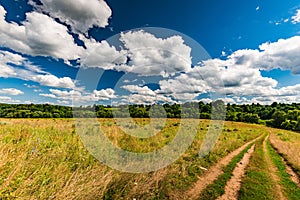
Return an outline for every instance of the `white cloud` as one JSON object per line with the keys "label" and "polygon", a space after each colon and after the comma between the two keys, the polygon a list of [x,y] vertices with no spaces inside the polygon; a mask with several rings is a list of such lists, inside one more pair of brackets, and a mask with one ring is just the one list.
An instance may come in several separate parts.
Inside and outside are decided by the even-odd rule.
{"label": "white cloud", "polygon": [[[7,78],[16,78],[29,81],[33,81],[45,86],[61,88],[74,88],[75,84],[73,80],[72,79],[68,77],[64,77],[60,78],[55,76],[51,74],[45,74],[45,72],[38,67],[37,66],[33,66],[27,59],[17,54],[14,54],[10,52],[0,50],[0,66],[1,68],[0,73],[0,77]],[[10,64],[14,64],[18,67],[14,67]]]}
{"label": "white cloud", "polygon": [[221,55],[223,57],[227,56],[227,54],[224,50],[223,52],[222,50]]}
{"label": "white cloud", "polygon": [[161,90],[157,91],[157,92],[166,96],[169,96],[174,98],[178,100],[192,100],[198,96],[199,94],[208,92],[210,88],[207,84],[201,77],[202,76],[198,76],[193,72],[191,72],[187,74],[183,74],[173,79],[163,80],[159,82]]}
{"label": "white cloud", "polygon": [[292,17],[292,23],[295,24],[300,23],[300,9],[298,9],[296,14]]}
{"label": "white cloud", "polygon": [[174,75],[179,72],[186,72],[190,70],[192,65],[191,56],[191,48],[184,44],[184,41],[181,36],[172,36],[165,39],[159,38],[149,33],[142,31],[132,31],[125,33],[121,33],[120,40],[125,48],[119,51],[113,46],[111,46],[105,41],[98,42],[93,39],[87,39],[83,36],[79,37],[84,42],[87,49],[83,51],[79,63],[84,67],[95,67],[105,69],[113,69],[119,71],[129,72],[144,76],[161,76],[166,77]]}
{"label": "white cloud", "polygon": [[115,91],[113,89],[109,88],[107,89],[103,89],[99,91],[98,90],[94,90],[93,93],[93,98],[94,96],[96,100],[107,100],[112,99],[118,97],[115,95]]}
{"label": "white cloud", "polygon": [[122,88],[128,90],[129,92],[143,95],[148,96],[155,96],[156,94],[155,92],[151,90],[148,86],[141,87],[136,85],[124,85],[126,86],[122,86]]}
{"label": "white cloud", "polygon": [[133,104],[152,104],[160,102],[173,103],[175,103],[175,101],[171,99],[173,98],[167,96],[163,94],[158,94],[159,90],[154,91],[149,88],[148,86],[129,85],[125,85],[120,88],[122,88],[130,92],[131,94],[122,97],[123,101],[123,102],[127,102]]}
{"label": "white cloud", "polygon": [[[278,88],[278,82],[274,79],[262,76],[260,70],[270,70],[278,68],[288,70],[295,74],[300,74],[300,36],[293,37],[263,44],[256,49],[244,49],[238,50],[227,56],[226,52],[222,52],[222,59],[210,59],[193,68],[191,58],[191,48],[187,46],[181,36],[174,36],[166,38],[159,38],[149,33],[142,31],[132,31],[121,34],[120,41],[124,44],[124,49],[118,50],[105,41],[99,42],[91,38],[87,39],[83,34],[79,34],[80,39],[85,43],[86,49],[75,44],[74,39],[68,32],[67,27],[55,21],[55,17],[68,24],[76,31],[85,33],[93,26],[105,27],[112,12],[103,0],[92,0],[88,3],[82,0],[68,0],[64,1],[54,0],[42,0],[43,6],[37,6],[37,10],[26,14],[26,20],[20,25],[5,20],[6,10],[0,5],[0,46],[7,47],[18,52],[35,56],[50,56],[57,59],[63,59],[66,63],[70,60],[77,59],[81,66],[115,70],[134,73],[140,76],[162,76],[163,78],[159,83],[161,89],[153,91],[148,86],[126,85],[121,87],[132,93],[122,99],[134,103],[154,103],[158,101],[172,102],[177,101],[194,100],[201,94],[218,92],[229,95],[225,102],[248,103],[252,102],[289,101],[300,100],[300,85]],[[5,51],[0,51],[0,77],[8,78],[12,77],[36,82],[44,86],[68,89],[72,90],[63,90],[51,89],[49,94],[39,94],[42,96],[57,99],[58,103],[64,103],[71,102],[73,98],[80,102],[88,102],[114,99],[119,98],[115,91],[111,89],[89,92],[76,90],[74,81],[68,77],[57,77],[44,71],[38,67],[33,65],[25,58],[19,55]],[[293,23],[300,23],[300,9],[293,18]],[[8,91],[12,95],[19,95],[21,91]],[[49,13],[50,17],[36,11],[43,11]],[[279,23],[288,22],[288,19],[282,19]],[[14,101],[8,97],[2,98],[8,101]],[[251,95],[252,99],[244,98]],[[131,83],[127,79],[124,83]]]}
{"label": "white cloud", "polygon": [[137,31],[133,32],[131,31],[126,33],[122,33],[120,39],[123,43],[128,52],[128,56],[131,58],[127,66],[123,66],[122,70],[129,72],[135,73],[146,76],[156,75],[160,75],[166,77],[173,75],[177,72],[185,72],[191,70],[191,48],[183,43],[184,41],[181,36],[174,36],[164,39],[158,38],[151,34],[143,31]]}
{"label": "white cloud", "polygon": [[108,20],[112,14],[111,10],[104,0],[89,0],[88,2],[85,0],[41,0],[42,5],[37,5],[31,0],[30,3],[36,7],[38,11],[45,12],[49,14],[54,18],[59,18],[61,21],[71,25],[74,31],[84,32],[84,33],[94,26],[100,27],[104,27],[108,25]]}
{"label": "white cloud", "polygon": [[70,105],[70,101],[64,100],[57,100],[57,102],[61,105]]}
{"label": "white cloud", "polygon": [[59,78],[53,75],[37,75],[33,77],[32,76],[31,80],[39,83],[44,86],[54,87],[59,88],[74,88],[75,86],[74,82],[71,78],[67,77]]}
{"label": "white cloud", "polygon": [[20,101],[18,100],[13,99],[10,97],[4,96],[0,96],[0,103],[9,103],[7,104],[12,103],[20,103]]}
{"label": "white cloud", "polygon": [[278,26],[282,24],[287,23],[291,20],[293,19],[290,18],[282,18],[279,20],[270,20],[269,23],[272,24],[276,24],[274,25]]}
{"label": "white cloud", "polygon": [[279,89],[278,88],[277,95],[280,96],[299,96],[300,98],[300,84],[298,84],[291,86],[283,87]]}
{"label": "white cloud", "polygon": [[2,88],[4,89],[0,89],[0,94],[10,95],[17,96],[25,93],[20,90],[13,88]]}
{"label": "white cloud", "polygon": [[[52,18],[40,13],[32,12],[26,14],[26,19],[21,26],[13,22],[8,22],[5,20],[6,12],[4,8],[0,5],[0,45],[21,53],[34,56],[49,56],[58,59],[63,59],[68,64],[70,60],[75,60],[80,59],[81,65],[89,67],[99,67],[105,69],[114,69],[115,65],[125,64],[126,60],[126,51],[117,51],[115,47],[109,45],[106,41],[98,42],[93,39],[87,39],[84,35],[79,34],[80,39],[84,41],[87,50],[75,44],[73,36],[69,34],[67,27],[58,23]],[[0,73],[9,73],[9,71],[4,72],[4,70]],[[83,2],[86,5],[90,5],[90,3]],[[66,2],[64,1],[56,1],[59,2]]]}
{"label": "white cloud", "polygon": [[73,90],[69,91],[65,91],[54,89],[50,89],[51,94],[47,95],[50,97],[56,98],[62,100],[72,100],[74,98],[82,98],[82,96],[81,92]]}
{"label": "white cloud", "polygon": [[5,20],[6,12],[4,8],[0,4],[0,46],[6,47],[25,54],[36,56],[50,56],[57,59],[62,59],[66,61],[79,58],[82,48],[76,45],[72,36],[68,32],[67,27],[57,23],[55,20],[45,15],[35,12],[31,12],[26,14],[26,20],[23,25],[19,25],[13,22],[8,22]]}
{"label": "white cloud", "polygon": [[34,89],[33,91],[37,93],[40,93],[44,91],[41,89]]}
{"label": "white cloud", "polygon": [[26,59],[19,55],[11,53],[7,51],[0,51],[0,65],[1,69],[0,72],[0,77],[2,77],[6,78],[11,76],[15,76],[16,74],[16,73],[12,66],[11,66],[8,64],[21,65]]}
{"label": "white cloud", "polygon": [[32,89],[36,89],[40,87],[35,85],[30,85],[26,83],[23,85],[26,86],[26,87]]}
{"label": "white cloud", "polygon": [[257,63],[258,67],[262,69],[268,70],[278,68],[285,70],[290,70],[295,74],[299,74],[300,72],[300,36],[296,36],[286,39],[281,39],[276,42],[272,43],[265,43],[263,44],[259,47],[261,51],[259,59]]}
{"label": "white cloud", "polygon": [[[250,96],[254,99],[260,97],[272,97],[281,100],[285,97],[286,98],[295,99],[296,96],[300,96],[300,92],[296,92],[300,89],[299,85],[287,87],[277,88],[278,82],[270,77],[263,77],[260,70],[270,70],[279,68],[283,70],[290,70],[295,74],[300,74],[300,59],[298,55],[300,55],[300,37],[298,36],[286,39],[281,39],[273,43],[265,43],[259,46],[258,50],[245,49],[234,52],[224,60],[218,59],[212,59],[202,62],[200,66],[196,66],[186,73],[170,79],[160,81],[160,90],[157,92],[171,96],[178,100],[193,100],[201,94],[217,92],[219,94],[242,97]],[[240,102],[247,102],[245,100],[240,100]],[[261,102],[260,99],[256,99],[257,102]]]}
{"label": "white cloud", "polygon": [[38,94],[41,96],[51,98],[55,98],[57,97],[53,94]]}
{"label": "white cloud", "polygon": [[219,63],[216,65],[228,66],[245,69],[251,69],[270,70],[279,68],[283,70],[291,70],[295,74],[300,73],[300,57],[297,55],[300,55],[300,36],[295,36],[290,38],[284,39],[280,39],[277,41],[272,43],[270,42],[264,43],[258,47],[260,48],[255,50],[250,49],[246,49],[238,50],[229,55],[225,61],[216,60],[208,62]]}
{"label": "white cloud", "polygon": [[118,65],[125,64],[127,59],[126,55],[126,51],[123,50],[119,51],[113,46],[110,46],[107,41],[103,41],[99,42],[93,39],[86,39],[82,35],[80,39],[84,41],[85,45],[88,48],[84,51],[83,51],[80,57],[80,62],[81,66],[90,68],[92,67],[106,69],[115,69],[117,64]]}
{"label": "white cloud", "polygon": [[100,101],[104,101],[112,99],[117,98],[117,97],[114,90],[110,88],[106,89],[98,90],[94,90],[92,93],[83,91],[73,90],[66,90],[50,89],[50,94],[38,94],[41,96],[55,99],[58,101],[63,102],[61,101],[68,102],[72,102],[79,105],[83,105],[83,104],[96,102]]}
{"label": "white cloud", "polygon": [[[79,34],[79,38],[84,42],[86,49],[75,44],[74,38],[68,31],[67,27],[58,23],[52,18],[44,14],[35,11],[26,13],[26,20],[20,25],[13,22],[8,22],[5,20],[6,12],[4,8],[0,5],[0,46],[6,47],[23,54],[35,56],[49,56],[58,59],[62,59],[68,64],[70,60],[78,60],[81,66],[86,67],[96,67],[104,69],[114,69],[118,71],[130,72],[145,76],[158,75],[165,77],[181,72],[185,72],[191,70],[191,48],[184,44],[184,41],[181,36],[174,36],[163,39],[146,32],[142,31],[129,32],[121,34],[120,39],[124,46],[124,50],[118,50],[104,41],[99,42],[91,38],[87,40],[86,36]],[[69,0],[63,2],[56,0],[44,0],[43,3],[49,7],[56,5],[62,4],[66,12],[72,13],[76,10],[74,6],[83,3],[81,0],[72,1],[71,5],[71,10],[67,10]],[[10,70],[7,68],[0,73],[10,73]],[[93,2],[88,4],[84,1],[84,5],[91,6]],[[92,0],[100,3],[105,1]],[[30,71],[34,71],[33,67]]]}
{"label": "white cloud", "polygon": [[152,95],[147,96],[142,94],[130,94],[132,95],[124,96],[123,97],[122,103],[123,101],[126,104],[154,104],[160,102],[169,103],[173,103],[177,102],[173,100],[169,97],[162,95],[156,95],[150,96]]}

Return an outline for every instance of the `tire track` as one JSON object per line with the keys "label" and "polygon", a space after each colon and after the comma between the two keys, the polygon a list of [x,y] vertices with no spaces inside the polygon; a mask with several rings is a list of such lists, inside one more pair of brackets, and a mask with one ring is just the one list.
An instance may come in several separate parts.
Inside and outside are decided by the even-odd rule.
{"label": "tire track", "polygon": [[267,148],[267,143],[266,145],[268,138],[269,140],[269,134],[265,139],[263,143],[263,148],[265,156],[265,159],[267,163],[270,173],[271,177],[275,184],[278,197],[282,200],[286,200],[287,199],[284,195],[282,191],[283,191],[281,185],[279,184],[280,180],[280,179],[276,173],[278,172],[277,168],[273,165],[269,152]]}
{"label": "tire track", "polygon": [[292,167],[289,166],[283,158],[282,159],[283,163],[284,163],[286,168],[286,172],[290,175],[290,179],[300,188],[300,180],[298,176],[294,171],[292,168]]}
{"label": "tire track", "polygon": [[211,184],[219,177],[219,175],[223,174],[223,172],[222,168],[228,164],[232,159],[240,153],[250,144],[256,141],[263,136],[261,135],[255,139],[246,143],[223,158],[215,165],[209,168],[198,180],[193,186],[190,190],[187,191],[185,196],[189,198],[186,199],[197,199],[197,198],[206,187]]}
{"label": "tire track", "polygon": [[255,147],[255,143],[245,154],[241,161],[238,163],[233,172],[233,176],[227,183],[225,187],[225,194],[218,198],[218,200],[237,200],[238,198],[238,193],[241,187],[241,182],[243,177],[245,173],[245,170],[248,165],[251,156],[254,151]]}

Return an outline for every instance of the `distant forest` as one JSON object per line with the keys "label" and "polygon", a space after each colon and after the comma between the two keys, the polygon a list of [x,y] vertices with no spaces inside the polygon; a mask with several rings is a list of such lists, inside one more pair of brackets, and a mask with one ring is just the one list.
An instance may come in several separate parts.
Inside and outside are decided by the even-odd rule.
{"label": "distant forest", "polygon": [[[265,105],[255,104],[245,105],[227,104],[225,111],[224,102],[218,100],[207,104],[200,102],[186,103],[182,105],[178,104],[164,104],[160,106],[142,105],[121,105],[116,107],[101,105],[96,105],[84,107],[75,107],[75,108],[64,106],[44,104],[0,104],[0,118],[61,118],[84,117],[93,117],[104,118],[121,117],[146,118],[153,117],[182,118],[223,119],[221,114],[226,112],[226,120],[231,121],[251,123],[260,124],[264,124],[271,127],[286,129],[300,132],[300,103],[287,104],[277,103],[275,102],[270,105]],[[212,115],[212,107],[216,109],[216,114]]]}

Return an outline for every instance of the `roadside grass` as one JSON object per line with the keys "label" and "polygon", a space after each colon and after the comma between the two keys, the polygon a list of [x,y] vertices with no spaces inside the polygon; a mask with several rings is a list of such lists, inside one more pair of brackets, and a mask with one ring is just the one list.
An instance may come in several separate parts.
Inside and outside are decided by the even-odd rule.
{"label": "roadside grass", "polygon": [[[202,172],[201,167],[209,168],[231,152],[245,143],[255,138],[261,134],[261,126],[248,126],[248,124],[226,122],[222,133],[216,145],[208,155],[204,158],[200,159],[198,153],[209,124],[209,121],[203,119],[200,124],[198,133],[190,148],[173,164],[155,173],[143,176],[142,180],[136,182],[136,185],[128,184],[122,187],[119,187],[118,182],[126,182],[130,183],[133,178],[138,179],[136,175],[124,174],[110,184],[109,191],[107,191],[107,196],[117,199],[122,198],[129,195],[133,189],[130,188],[139,188],[135,194],[135,198],[140,199],[170,199],[168,198],[177,199],[185,198],[182,195],[190,186],[198,180],[197,176],[201,176]],[[174,125],[177,125],[179,121],[176,119],[171,119],[169,122]],[[115,140],[112,138],[117,136],[116,135],[112,135],[110,140]],[[170,126],[167,122],[166,126]],[[110,128],[114,128],[111,125]],[[152,181],[156,179],[156,182]]]}
{"label": "roadside grass", "polygon": [[278,169],[278,173],[277,173],[280,178],[280,183],[283,187],[283,191],[286,197],[291,200],[298,200],[300,197],[300,188],[290,179],[290,175],[286,172],[286,168],[281,156],[279,155],[271,145],[268,141],[267,146],[268,150],[270,153],[271,158],[273,163],[276,167]]}
{"label": "roadside grass", "polygon": [[300,150],[300,134],[295,132],[277,129],[270,129],[272,130],[272,134],[270,136],[270,140],[271,144],[282,157],[286,160],[287,164],[293,168],[293,169],[298,175],[300,178],[300,158],[299,154]]}
{"label": "roadside grass", "polygon": [[[82,143],[79,137],[73,119],[5,119],[6,124],[1,124],[0,129],[0,199],[12,199],[16,198],[27,199],[111,199],[118,199],[122,198],[129,199],[155,199],[180,198],[183,192],[195,182],[202,173],[201,167],[208,168],[232,151],[260,135],[263,128],[260,126],[240,123],[226,122],[222,133],[216,145],[207,157],[200,159],[198,153],[209,126],[209,120],[201,120],[198,129],[195,139],[189,149],[173,164],[155,172],[140,174],[123,173],[107,167],[91,156]],[[162,129],[153,138],[145,139],[128,137],[116,124],[113,119],[99,119],[102,129],[107,136],[115,145],[130,151],[141,152],[150,152],[171,142],[180,126],[180,119],[167,119],[166,124],[162,126],[156,125],[157,130]],[[140,124],[147,124],[149,119],[135,119]],[[191,130],[188,126],[183,129],[188,134]],[[191,119],[187,124],[196,122]]]}
{"label": "roadside grass", "polygon": [[245,176],[242,181],[241,188],[239,192],[239,199],[244,200],[262,199],[271,200],[276,199],[275,183],[273,182],[269,172],[267,163],[265,159],[265,153],[263,149],[263,143],[265,136],[256,142],[256,148],[251,157],[248,166],[246,167],[246,171]]}
{"label": "roadside grass", "polygon": [[248,150],[250,149],[253,144],[253,143],[249,145],[243,150],[243,151],[232,159],[228,165],[223,168],[223,174],[219,176],[217,180],[216,180],[205,188],[200,195],[199,199],[208,200],[216,199],[225,193],[225,191],[224,191],[227,181],[229,181],[233,175],[234,174],[232,174],[238,162],[240,162],[243,157]]}
{"label": "roadside grass", "polygon": [[43,199],[53,197],[65,184],[73,172],[80,169],[88,170],[98,163],[83,147],[78,137],[75,136],[75,132],[71,131],[72,122],[65,120],[10,120],[12,125],[6,126],[0,130],[0,151],[1,155],[0,162],[0,198],[30,198]]}

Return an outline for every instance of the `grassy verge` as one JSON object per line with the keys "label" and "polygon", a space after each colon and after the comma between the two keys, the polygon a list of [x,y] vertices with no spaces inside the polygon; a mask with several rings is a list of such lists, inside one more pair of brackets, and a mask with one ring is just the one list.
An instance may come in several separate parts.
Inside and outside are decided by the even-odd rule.
{"label": "grassy verge", "polygon": [[[140,174],[131,174],[118,172],[103,165],[89,154],[78,136],[72,119],[5,119],[5,123],[0,124],[0,199],[12,199],[16,198],[25,199],[101,199],[105,198],[112,199],[172,199],[179,199],[180,195],[196,181],[202,172],[200,166],[208,168],[232,151],[261,134],[261,126],[230,122],[226,122],[224,129],[216,145],[208,156],[203,159],[199,159],[198,152],[209,127],[209,121],[201,120],[196,137],[190,148],[173,164],[156,172]],[[103,130],[109,139],[118,146],[129,151],[138,152],[149,152],[162,147],[170,143],[177,131],[181,120],[168,119],[164,127],[156,127],[163,129],[156,135],[148,139],[142,139],[128,138],[111,119],[99,119]],[[138,119],[139,123],[149,123],[149,119]],[[188,124],[184,129],[188,134],[192,127]],[[192,119],[189,123],[195,123]]]}
{"label": "grassy verge", "polygon": [[[166,168],[153,173],[145,174],[142,176],[123,173],[109,185],[105,195],[109,199],[120,199],[125,197],[132,196],[137,199],[180,199],[185,198],[181,195],[198,180],[198,176],[201,176],[202,172],[200,166],[208,168],[217,163],[222,158],[247,142],[255,138],[261,134],[262,130],[262,126],[250,126],[247,124],[235,123],[229,122],[225,124],[224,129],[216,145],[206,158],[200,159],[198,154],[203,138],[206,133],[208,126],[208,121],[203,121],[200,127],[200,130],[193,143],[189,149],[185,152],[183,156],[174,163]],[[129,183],[122,185],[118,183]],[[135,184],[131,182],[134,180]]]}
{"label": "grassy verge", "polygon": [[267,163],[265,159],[265,153],[263,149],[263,144],[264,138],[260,139],[262,140],[257,141],[255,152],[253,153],[249,163],[246,169],[245,177],[242,182],[241,189],[239,193],[239,199],[247,200],[258,199],[264,199],[268,200],[269,199],[271,200],[276,199],[276,192],[274,191],[275,185],[269,173],[268,167]]}
{"label": "grassy verge", "polygon": [[250,149],[253,144],[250,144],[239,154],[233,158],[231,162],[228,165],[223,168],[224,173],[218,177],[218,179],[214,181],[211,185],[209,185],[205,188],[201,194],[199,199],[207,200],[214,199],[224,194],[225,191],[224,191],[227,181],[229,181],[233,174],[232,173],[235,168],[237,163],[242,159],[246,152]]}
{"label": "grassy verge", "polygon": [[300,167],[291,162],[290,161],[288,156],[287,155],[280,152],[279,152],[280,150],[275,147],[272,143],[270,143],[271,147],[276,151],[278,155],[282,157],[288,166],[290,166],[296,174],[300,177]]}
{"label": "grassy verge", "polygon": [[281,157],[275,150],[268,141],[267,145],[272,161],[277,168],[278,170],[278,175],[280,178],[280,183],[283,187],[284,193],[287,198],[293,200],[299,199],[300,195],[300,188],[290,179],[290,175],[286,172],[286,168],[284,162],[283,162]]}
{"label": "grassy verge", "polygon": [[291,131],[287,131],[276,129],[272,129],[273,134],[271,134],[270,140],[272,146],[280,156],[284,158],[287,164],[300,176],[300,161],[296,155],[299,155],[300,149],[300,134]]}

